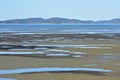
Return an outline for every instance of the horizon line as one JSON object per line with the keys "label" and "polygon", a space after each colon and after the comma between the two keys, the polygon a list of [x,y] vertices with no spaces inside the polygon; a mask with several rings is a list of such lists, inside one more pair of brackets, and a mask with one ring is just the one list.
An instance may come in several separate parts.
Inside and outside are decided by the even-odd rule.
{"label": "horizon line", "polygon": [[102,21],[107,20],[118,19],[120,18],[117,18],[105,19],[94,20],[90,19],[80,19],[74,18],[62,17],[50,17],[46,18],[40,17],[25,17],[23,18],[16,18],[6,19],[0,20],[1,21],[13,20],[18,19],[24,19],[37,18],[47,19],[54,18],[59,18],[72,19],[80,20],[87,21],[99,21],[104,20]]}

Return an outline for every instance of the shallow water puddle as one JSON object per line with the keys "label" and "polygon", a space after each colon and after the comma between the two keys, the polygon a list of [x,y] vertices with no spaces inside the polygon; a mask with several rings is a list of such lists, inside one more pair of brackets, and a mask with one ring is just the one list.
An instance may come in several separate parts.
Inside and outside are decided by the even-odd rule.
{"label": "shallow water puddle", "polygon": [[9,49],[10,51],[14,51],[25,50],[34,50],[32,49]]}
{"label": "shallow water puddle", "polygon": [[0,52],[1,55],[5,55],[14,54],[45,54],[42,52]]}
{"label": "shallow water puddle", "polygon": [[34,48],[34,50],[47,50],[49,48]]}
{"label": "shallow water puddle", "polygon": [[54,49],[50,49],[46,51],[51,52],[63,52],[66,53],[64,52],[68,53],[71,51],[66,50]]}
{"label": "shallow water puddle", "polygon": [[87,53],[77,52],[72,52],[73,54],[78,55],[85,55]]}
{"label": "shallow water puddle", "polygon": [[112,70],[107,70],[99,68],[63,68],[55,67],[53,68],[47,67],[43,68],[30,68],[18,69],[4,70],[0,70],[0,74],[15,74],[28,73],[33,73],[37,72],[35,73],[39,72],[37,73],[51,72],[76,72],[74,71],[79,72],[81,72],[79,71],[84,72],[97,72],[101,73],[108,72],[112,72]]}
{"label": "shallow water puddle", "polygon": [[85,56],[79,55],[74,55],[71,57],[76,58],[80,58]]}
{"label": "shallow water puddle", "polygon": [[[62,50],[53,49],[49,50],[41,52],[0,52],[0,55],[12,55],[21,56],[19,55],[23,56],[26,55],[27,56],[31,55],[31,57],[34,57],[35,55],[39,55],[39,58],[42,54],[42,57],[70,57],[76,58],[81,57],[85,57],[86,53],[78,52],[71,52],[66,50]],[[43,56],[43,55],[44,55],[45,56]]]}
{"label": "shallow water puddle", "polygon": [[5,78],[0,78],[0,80],[15,80],[17,79]]}
{"label": "shallow water puddle", "polygon": [[99,47],[95,46],[97,47],[93,46],[84,46],[79,48],[91,49],[113,49],[110,47]]}
{"label": "shallow water puddle", "polygon": [[[39,46],[37,47],[42,46],[49,46],[60,47],[64,48],[62,47],[74,47],[78,48],[82,47],[80,48],[85,47],[90,47],[93,48],[91,47],[95,48],[93,47],[97,48],[101,47],[99,48],[103,47],[104,48],[105,47],[110,48],[112,46],[114,45],[77,45],[63,44],[65,45],[61,44],[55,44],[43,45],[38,45],[30,44],[28,45],[26,44],[21,46]],[[109,47],[107,46],[111,46]]]}
{"label": "shallow water puddle", "polygon": [[69,54],[60,53],[58,54],[46,54],[46,56],[53,57],[63,57],[71,55]]}

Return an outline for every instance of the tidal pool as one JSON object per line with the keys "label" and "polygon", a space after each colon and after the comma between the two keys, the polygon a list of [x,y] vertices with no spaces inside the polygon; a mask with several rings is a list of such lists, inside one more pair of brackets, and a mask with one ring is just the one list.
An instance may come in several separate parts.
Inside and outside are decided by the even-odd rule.
{"label": "tidal pool", "polygon": [[[65,47],[70,48],[88,48],[95,49],[93,48],[102,49],[112,49],[110,48],[114,45],[76,45],[64,44],[65,45],[61,44],[63,45],[59,44],[53,44],[49,45],[51,44],[47,45],[36,45],[32,44],[26,45],[27,44],[21,46],[35,46],[39,47],[44,46],[50,46],[60,48],[67,48]],[[108,46],[109,46],[109,47],[108,48]]]}
{"label": "tidal pool", "polygon": [[17,69],[4,70],[0,70],[0,74],[15,74],[28,73],[37,73],[50,72],[76,72],[74,71],[79,72],[81,72],[79,71],[84,72],[97,72],[101,73],[112,72],[112,70],[107,70],[100,68],[67,68],[53,67],[55,68],[51,67],[46,67],[42,68],[31,68]]}
{"label": "tidal pool", "polygon": [[0,78],[0,80],[15,80],[17,79],[5,78]]}
{"label": "tidal pool", "polygon": [[58,53],[60,54],[46,54],[46,56],[53,57],[60,57],[69,56],[71,54]]}
{"label": "tidal pool", "polygon": [[42,52],[0,52],[0,55],[4,55],[15,54],[45,54]]}

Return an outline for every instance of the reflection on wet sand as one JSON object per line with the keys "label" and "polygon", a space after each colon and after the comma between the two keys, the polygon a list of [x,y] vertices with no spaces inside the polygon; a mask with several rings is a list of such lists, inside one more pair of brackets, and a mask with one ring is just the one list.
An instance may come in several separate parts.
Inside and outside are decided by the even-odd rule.
{"label": "reflection on wet sand", "polygon": [[15,74],[28,73],[38,73],[51,72],[88,72],[91,73],[89,72],[103,73],[112,72],[112,70],[108,70],[97,68],[61,68],[57,67],[53,68],[45,67],[47,68],[32,68],[18,69],[4,70],[0,70],[0,74]]}
{"label": "reflection on wet sand", "polygon": [[0,78],[0,80],[15,80],[17,79],[5,78]]}

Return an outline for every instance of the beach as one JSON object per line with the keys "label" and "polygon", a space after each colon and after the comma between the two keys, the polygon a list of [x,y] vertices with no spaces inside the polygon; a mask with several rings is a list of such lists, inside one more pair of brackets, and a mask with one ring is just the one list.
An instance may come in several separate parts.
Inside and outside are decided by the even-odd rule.
{"label": "beach", "polygon": [[[39,80],[81,80],[79,79],[86,80],[98,80],[96,79],[105,80],[118,80],[119,78],[120,72],[119,68],[120,64],[120,41],[119,34],[68,34],[28,34],[8,33],[2,33],[0,39],[1,40],[0,47],[0,70],[24,69],[28,69],[30,68],[34,70],[34,68],[40,68],[39,70],[42,68],[52,68],[53,71],[56,67],[59,68],[85,68],[85,70],[81,71],[82,70],[70,71],[72,70],[66,71],[62,71],[60,70],[56,72],[49,71],[45,72],[34,72],[36,71],[25,73],[20,73],[12,74],[14,73],[6,74],[1,74],[0,77],[2,78],[6,78],[18,80],[34,80],[32,79]],[[98,68],[105,70],[111,70],[110,72],[94,71],[90,70],[89,72],[89,68],[95,69]],[[87,70],[88,70],[88,71],[84,71]]]}

